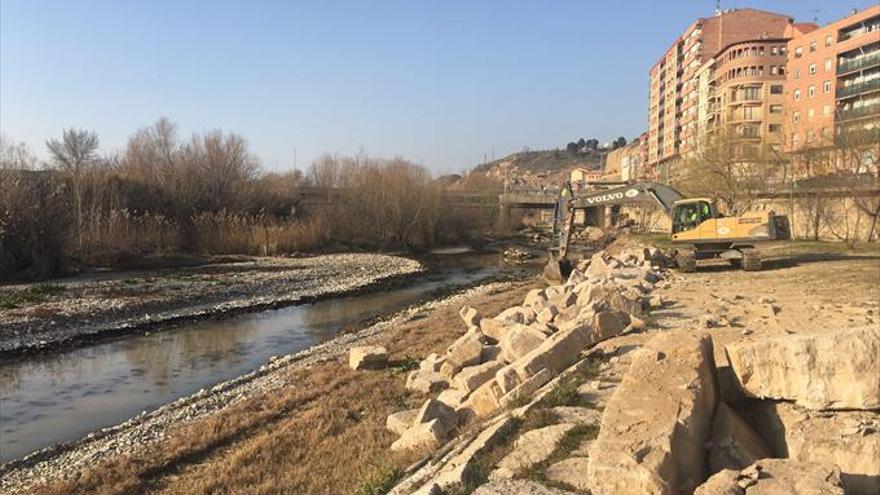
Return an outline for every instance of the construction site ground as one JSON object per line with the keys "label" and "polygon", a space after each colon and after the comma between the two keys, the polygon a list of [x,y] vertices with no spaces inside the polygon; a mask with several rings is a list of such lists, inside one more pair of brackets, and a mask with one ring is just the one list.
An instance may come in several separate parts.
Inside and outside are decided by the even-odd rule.
{"label": "construction site ground", "polygon": [[[288,387],[281,392],[251,400],[169,433],[167,440],[147,454],[115,457],[82,473],[77,480],[38,487],[30,493],[121,493],[382,493],[382,485],[391,485],[417,456],[394,456],[387,449],[397,436],[385,430],[385,418],[389,413],[417,406],[424,398],[410,395],[403,389],[407,368],[431,352],[443,352],[464,330],[458,315],[461,300],[428,309],[423,315],[388,331],[381,341],[391,351],[392,369],[354,372],[346,364],[345,357],[291,373]],[[648,334],[667,328],[705,328],[720,343],[764,334],[833,331],[838,328],[877,324],[880,311],[880,251],[873,247],[850,251],[838,244],[802,243],[768,250],[762,272],[743,272],[724,262],[702,263],[697,274],[671,273],[671,284],[654,292],[663,302],[646,320]],[[489,316],[520,302],[528,290],[542,283],[536,279],[506,284],[502,291],[484,293],[466,302]],[[638,334],[622,337],[638,343]]]}

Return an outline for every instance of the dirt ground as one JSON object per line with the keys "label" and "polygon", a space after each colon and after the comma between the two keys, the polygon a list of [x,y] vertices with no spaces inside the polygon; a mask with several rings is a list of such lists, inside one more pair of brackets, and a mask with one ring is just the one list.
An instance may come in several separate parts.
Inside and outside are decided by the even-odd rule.
{"label": "dirt ground", "polygon": [[[172,494],[218,493],[373,493],[355,491],[366,484],[381,485],[415,458],[389,457],[387,449],[395,437],[384,429],[387,414],[417,405],[421,398],[404,392],[405,373],[415,359],[445,348],[463,329],[456,307],[442,306],[403,326],[385,341],[395,366],[385,371],[353,372],[341,360],[297,372],[300,385],[280,394],[251,401],[176,432],[161,447],[147,456],[116,459],[83,474],[76,482],[43,487],[36,494],[85,493],[155,493]],[[743,272],[721,262],[702,266],[696,274],[670,274],[672,283],[654,292],[664,303],[647,318],[649,333],[664,328],[708,328],[718,344],[782,332],[795,333],[876,324],[880,307],[880,253],[849,254],[793,251],[768,259],[762,272]],[[485,296],[469,303],[489,316],[518,303],[535,281],[517,283],[513,290]]]}

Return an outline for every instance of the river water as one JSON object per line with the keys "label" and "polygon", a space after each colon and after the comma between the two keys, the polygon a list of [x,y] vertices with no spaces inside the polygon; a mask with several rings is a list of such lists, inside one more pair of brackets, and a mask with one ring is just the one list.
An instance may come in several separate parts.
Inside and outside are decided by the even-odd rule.
{"label": "river water", "polygon": [[136,415],[258,368],[271,357],[294,353],[333,338],[341,328],[394,312],[429,296],[439,289],[471,284],[505,270],[498,255],[433,256],[428,262],[434,268],[431,272],[395,289],[244,315],[225,320],[197,322],[158,332],[127,337],[69,351],[42,355],[0,364],[0,462],[7,462],[56,443],[77,440],[91,431],[116,424]]}

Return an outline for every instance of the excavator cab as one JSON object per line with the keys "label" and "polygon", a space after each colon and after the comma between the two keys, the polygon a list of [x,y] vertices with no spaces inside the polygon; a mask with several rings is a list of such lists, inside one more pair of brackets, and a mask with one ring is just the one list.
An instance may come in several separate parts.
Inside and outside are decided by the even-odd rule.
{"label": "excavator cab", "polygon": [[672,233],[676,234],[696,229],[701,224],[707,220],[719,217],[715,203],[706,198],[697,198],[676,202],[672,214]]}

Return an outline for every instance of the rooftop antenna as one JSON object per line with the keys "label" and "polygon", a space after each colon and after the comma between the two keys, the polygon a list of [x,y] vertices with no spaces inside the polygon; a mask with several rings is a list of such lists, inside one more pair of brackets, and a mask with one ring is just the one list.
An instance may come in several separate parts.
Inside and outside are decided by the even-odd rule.
{"label": "rooftop antenna", "polygon": [[813,15],[813,22],[817,24],[818,24],[819,18],[819,14],[821,11],[821,9],[817,9],[812,9],[810,10]]}
{"label": "rooftop antenna", "polygon": [[715,13],[716,15],[720,15],[722,14],[721,5],[721,0],[715,0],[715,5],[716,5],[715,9]]}

